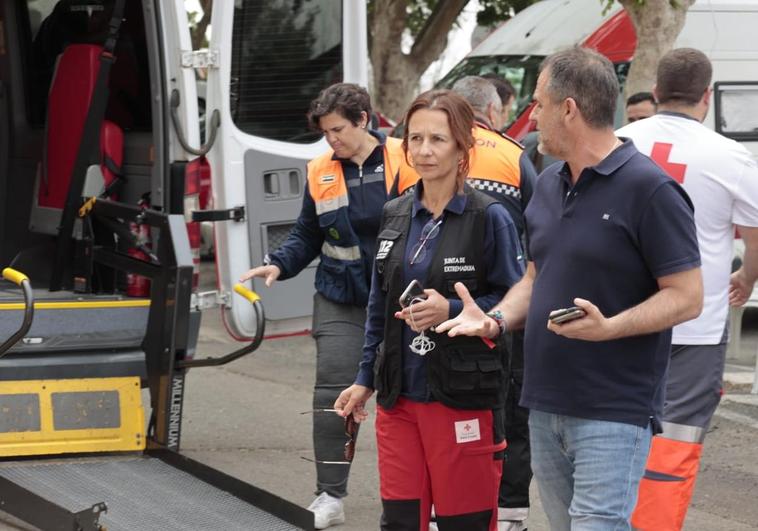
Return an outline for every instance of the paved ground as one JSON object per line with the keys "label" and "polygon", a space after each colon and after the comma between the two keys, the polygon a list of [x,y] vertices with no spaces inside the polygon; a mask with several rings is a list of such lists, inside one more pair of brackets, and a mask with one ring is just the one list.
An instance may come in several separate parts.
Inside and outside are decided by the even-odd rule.
{"label": "paved ground", "polygon": [[[311,392],[314,378],[315,348],[309,336],[266,342],[257,352],[226,367],[192,370],[188,377],[186,407],[183,428],[183,451],[193,457],[304,506],[312,501],[315,476],[313,465],[299,458],[311,455],[310,416],[298,414],[311,408]],[[758,528],[758,461],[755,457],[758,437],[758,396],[748,394],[753,371],[743,365],[729,365],[727,392],[707,439],[701,475],[686,525],[686,530],[741,531]],[[340,531],[362,531],[376,529],[380,511],[377,486],[376,453],[373,426],[368,422],[361,431],[346,504],[348,523],[336,528]],[[218,312],[205,312],[199,351],[204,354],[220,354],[234,347],[222,327]],[[743,348],[753,352],[758,351],[758,313],[746,312]],[[529,530],[536,531],[549,529],[535,492]],[[0,529],[20,529],[12,524],[0,524]]]}
{"label": "paved ground", "polygon": [[[302,505],[310,503],[315,480],[313,465],[298,458],[311,452],[310,417],[298,413],[310,408],[314,369],[315,350],[311,338],[302,337],[268,342],[254,355],[227,368],[190,374],[184,433],[184,450],[191,455]],[[749,394],[749,385],[737,383],[730,386],[707,440],[700,479],[686,525],[687,530],[740,531],[758,528],[758,460],[754,459],[758,435],[758,397]],[[361,433],[346,505],[349,521],[337,529],[354,531],[376,529],[380,508],[377,492],[377,476],[373,427],[368,423]],[[227,342],[222,332],[209,322],[204,326],[203,345],[213,349]],[[538,494],[534,492],[534,506],[529,528],[533,531],[548,530],[547,522],[539,504]],[[752,382],[752,372],[745,366],[729,365],[728,376],[732,382]],[[758,348],[756,330],[747,330],[743,342]]]}

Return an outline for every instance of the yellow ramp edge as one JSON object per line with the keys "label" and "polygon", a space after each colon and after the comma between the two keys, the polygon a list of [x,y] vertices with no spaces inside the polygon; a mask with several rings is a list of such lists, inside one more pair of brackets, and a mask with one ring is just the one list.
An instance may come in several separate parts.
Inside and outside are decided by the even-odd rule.
{"label": "yellow ramp edge", "polygon": [[145,449],[145,422],[141,396],[140,381],[138,377],[6,381],[0,383],[0,457],[100,452],[139,451]]}

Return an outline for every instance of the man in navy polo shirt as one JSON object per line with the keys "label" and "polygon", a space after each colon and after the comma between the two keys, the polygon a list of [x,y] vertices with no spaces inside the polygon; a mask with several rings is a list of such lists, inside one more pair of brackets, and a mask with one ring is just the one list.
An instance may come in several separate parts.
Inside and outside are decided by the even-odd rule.
{"label": "man in navy polo shirt", "polygon": [[[459,316],[436,327],[452,336],[461,334],[491,337],[526,323],[524,386],[520,405],[529,408],[533,468],[543,504],[553,530],[587,530],[628,529],[652,434],[659,432],[672,326],[700,314],[703,296],[700,263],[691,202],[683,190],[629,141],[615,138],[613,120],[619,88],[613,66],[605,57],[587,49],[575,48],[549,56],[543,64],[534,95],[536,106],[530,118],[538,123],[540,151],[567,162],[553,164],[539,176],[526,216],[531,260],[524,277],[487,316],[476,307],[462,285],[455,285],[465,305]],[[559,325],[548,321],[550,311],[575,305],[581,308],[585,316]]]}

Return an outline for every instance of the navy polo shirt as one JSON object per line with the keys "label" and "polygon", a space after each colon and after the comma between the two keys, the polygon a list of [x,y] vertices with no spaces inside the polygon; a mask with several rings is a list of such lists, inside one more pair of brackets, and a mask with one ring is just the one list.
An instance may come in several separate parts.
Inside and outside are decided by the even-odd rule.
{"label": "navy polo shirt", "polygon": [[[485,212],[484,248],[484,259],[490,292],[475,299],[479,307],[488,310],[502,299],[508,289],[522,278],[524,270],[524,260],[514,222],[502,204],[496,202],[488,206]],[[414,199],[411,214],[411,222],[404,252],[403,282],[404,286],[416,278],[424,287],[438,244],[441,240],[440,235],[427,240],[425,253],[411,265],[414,247],[421,238],[423,227],[433,219],[433,214],[422,205],[423,181],[419,181],[414,190]],[[373,388],[373,367],[377,348],[384,337],[386,297],[380,286],[375,262],[367,313],[365,344],[356,383]],[[402,332],[403,352],[403,375],[401,395],[414,401],[429,401],[431,397],[428,387],[427,378],[426,358],[410,351],[410,344],[418,334],[404,323]],[[446,206],[441,217],[440,234],[444,231],[445,217],[460,215],[464,212],[467,198],[462,193],[453,197]],[[464,306],[458,298],[451,298],[449,302],[449,319],[457,316]]]}
{"label": "navy polo shirt", "polygon": [[540,175],[531,201],[525,213],[531,254],[536,270],[525,335],[525,372],[521,403],[525,407],[550,413],[646,426],[652,421],[657,433],[663,405],[663,393],[670,352],[671,330],[604,342],[591,342],[564,338],[546,329],[549,311],[573,305],[573,298],[580,297],[593,302],[605,316],[613,316],[646,300],[658,291],[657,278],[699,267],[700,261],[691,201],[684,190],[647,157],[639,153],[630,140],[625,142],[596,166],[584,169],[576,184],[572,187],[568,164],[552,164]]}

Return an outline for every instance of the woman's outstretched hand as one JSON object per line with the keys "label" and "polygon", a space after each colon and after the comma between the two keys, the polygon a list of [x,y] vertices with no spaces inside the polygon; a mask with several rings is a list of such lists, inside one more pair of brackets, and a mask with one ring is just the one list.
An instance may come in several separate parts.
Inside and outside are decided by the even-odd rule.
{"label": "woman's outstretched hand", "polygon": [[253,268],[248,271],[240,277],[239,281],[244,282],[254,277],[259,277],[264,278],[266,287],[270,287],[277,280],[281,273],[281,271],[279,267],[275,265],[266,265]]}

